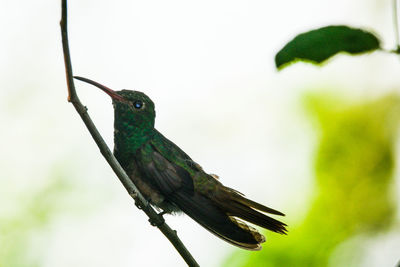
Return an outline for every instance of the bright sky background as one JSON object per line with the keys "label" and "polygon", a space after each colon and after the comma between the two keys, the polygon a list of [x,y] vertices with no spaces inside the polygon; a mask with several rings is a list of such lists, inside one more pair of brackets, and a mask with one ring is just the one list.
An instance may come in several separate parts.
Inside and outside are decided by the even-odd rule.
{"label": "bright sky background", "polygon": [[[317,135],[302,109],[300,97],[307,91],[330,90],[356,98],[372,98],[400,88],[400,61],[395,56],[380,52],[364,57],[338,56],[323,68],[299,64],[278,73],[274,67],[274,54],[297,33],[331,24],[346,24],[375,31],[383,39],[385,48],[394,49],[394,40],[390,0],[284,1],[123,1],[69,0],[69,33],[74,73],[97,81],[117,90],[125,88],[143,91],[154,100],[157,112],[156,127],[184,150],[207,171],[218,174],[224,183],[269,206],[285,212],[289,223],[299,221],[306,210],[312,186],[312,157]],[[0,135],[0,165],[5,177],[0,177],[0,199],[12,199],[22,192],[39,187],[51,174],[54,169],[62,170],[78,189],[74,194],[75,206],[88,211],[62,210],[50,230],[40,234],[35,242],[45,245],[44,266],[184,266],[183,261],[159,231],[151,227],[142,213],[135,208],[132,201],[105,162],[71,104],[67,103],[65,78],[59,26],[60,14],[60,1],[1,0],[0,13],[0,120],[2,124]],[[219,240],[185,216],[167,217],[167,222],[174,228],[197,260],[204,266],[217,266],[234,247]],[[110,99],[94,87],[76,82],[78,93],[108,144],[112,147],[113,113]],[[368,265],[377,267],[395,253],[390,251],[385,259],[372,250]],[[370,246],[400,241],[398,237],[379,240]],[[0,208],[12,209],[12,201]]]}

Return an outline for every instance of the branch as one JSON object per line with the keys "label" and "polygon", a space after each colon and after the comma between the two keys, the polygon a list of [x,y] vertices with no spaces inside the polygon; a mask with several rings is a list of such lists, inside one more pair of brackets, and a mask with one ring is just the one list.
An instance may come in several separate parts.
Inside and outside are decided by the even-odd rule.
{"label": "branch", "polygon": [[115,173],[123,185],[130,195],[135,201],[136,206],[144,211],[149,218],[150,223],[158,228],[169,240],[189,266],[199,266],[177,235],[176,231],[172,230],[165,222],[163,217],[156,212],[142,195],[132,181],[127,175],[108,147],[89,116],[87,112],[87,108],[81,103],[76,92],[73,78],[72,67],[69,49],[67,26],[67,0],[62,0],[62,14],[60,23],[61,29],[64,58],[68,91],[68,101],[71,102],[80,116],[100,150],[100,151]]}
{"label": "branch", "polygon": [[393,18],[394,27],[396,44],[396,48],[395,52],[399,54],[400,54],[400,44],[399,19],[398,8],[399,10],[398,1],[399,0],[392,0]]}

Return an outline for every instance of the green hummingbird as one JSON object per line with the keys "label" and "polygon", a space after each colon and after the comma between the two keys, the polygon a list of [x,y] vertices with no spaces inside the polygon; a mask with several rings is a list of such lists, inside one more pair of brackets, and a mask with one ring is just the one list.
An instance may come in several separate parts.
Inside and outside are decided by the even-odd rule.
{"label": "green hummingbird", "polygon": [[208,174],[180,148],[155,129],[155,106],[152,100],[142,92],[129,90],[114,91],[107,87],[89,79],[75,76],[76,79],[89,83],[101,89],[111,97],[114,109],[114,154],[125,171],[146,199],[155,207],[165,213],[171,213],[184,212],[202,226],[218,237],[238,247],[249,250],[260,250],[265,237],[254,228],[246,224],[246,221],[277,233],[286,234],[286,224],[266,215],[261,212],[284,216],[282,213],[246,198],[243,194],[231,188],[224,186],[216,175]]}

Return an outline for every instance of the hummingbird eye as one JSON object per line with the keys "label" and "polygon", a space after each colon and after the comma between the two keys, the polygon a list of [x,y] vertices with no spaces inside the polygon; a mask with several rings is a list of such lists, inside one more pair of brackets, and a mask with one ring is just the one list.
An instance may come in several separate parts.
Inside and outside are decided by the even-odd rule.
{"label": "hummingbird eye", "polygon": [[133,106],[137,109],[141,109],[143,106],[143,102],[140,100],[136,100],[133,104]]}

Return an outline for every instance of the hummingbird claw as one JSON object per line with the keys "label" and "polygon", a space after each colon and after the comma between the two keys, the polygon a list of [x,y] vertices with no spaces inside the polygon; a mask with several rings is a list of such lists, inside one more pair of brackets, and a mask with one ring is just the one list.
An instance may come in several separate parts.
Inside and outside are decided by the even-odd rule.
{"label": "hummingbird claw", "polygon": [[135,199],[135,206],[139,209],[143,209],[143,208],[140,202]]}
{"label": "hummingbird claw", "polygon": [[154,219],[150,218],[149,221],[152,226],[159,227],[165,223],[165,221],[163,217],[161,216],[160,216],[156,219]]}
{"label": "hummingbird claw", "polygon": [[167,211],[163,210],[163,211],[157,214],[160,216],[162,216],[168,213]]}

